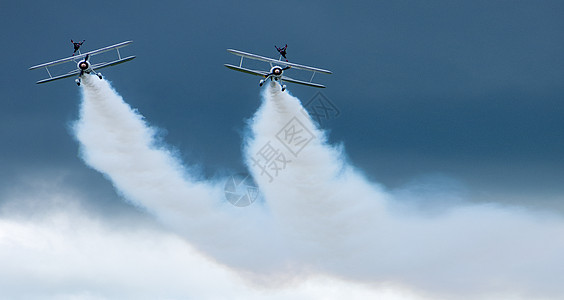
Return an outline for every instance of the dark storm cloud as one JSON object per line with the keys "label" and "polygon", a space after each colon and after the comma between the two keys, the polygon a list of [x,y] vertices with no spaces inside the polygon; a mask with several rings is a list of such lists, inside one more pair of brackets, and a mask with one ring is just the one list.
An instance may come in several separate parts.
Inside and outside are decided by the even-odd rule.
{"label": "dark storm cloud", "polygon": [[[377,180],[393,188],[430,173],[441,173],[457,178],[479,193],[514,196],[525,192],[533,198],[556,199],[564,192],[558,181],[564,174],[562,101],[564,76],[562,3],[555,1],[484,1],[464,2],[438,1],[423,3],[406,1],[341,3],[318,2],[174,3],[166,6],[156,2],[99,2],[95,5],[68,2],[62,3],[2,3],[1,34],[2,42],[2,109],[0,118],[2,178],[10,178],[19,165],[70,165],[75,172],[91,172],[79,168],[77,146],[68,133],[68,124],[76,118],[79,93],[70,79],[36,87],[33,82],[46,74],[42,70],[28,71],[28,66],[69,55],[72,51],[69,39],[86,39],[85,49],[92,49],[128,39],[135,40],[126,53],[137,55],[136,61],[103,72],[132,106],[138,108],[151,123],[163,129],[166,142],[173,145],[188,164],[199,164],[206,175],[244,170],[241,160],[241,138],[246,118],[250,117],[259,105],[259,92],[255,78],[226,70],[222,64],[237,61],[224,50],[234,48],[274,56],[274,44],[288,44],[288,57],[297,62],[331,69],[335,74],[316,78],[329,87],[322,92],[340,109],[340,117],[323,125],[331,131],[330,140],[344,142],[351,161]],[[291,85],[290,90],[301,99],[309,99],[316,91]],[[92,189],[110,185],[99,180]]]}

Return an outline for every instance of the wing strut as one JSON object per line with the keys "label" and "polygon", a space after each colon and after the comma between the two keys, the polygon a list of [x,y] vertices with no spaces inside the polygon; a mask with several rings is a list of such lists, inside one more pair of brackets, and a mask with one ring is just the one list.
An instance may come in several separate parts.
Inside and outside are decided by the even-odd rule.
{"label": "wing strut", "polygon": [[50,78],[52,78],[52,76],[47,66],[45,66],[45,68]]}
{"label": "wing strut", "polygon": [[314,70],[310,79],[310,81],[311,83],[313,79],[316,72]]}

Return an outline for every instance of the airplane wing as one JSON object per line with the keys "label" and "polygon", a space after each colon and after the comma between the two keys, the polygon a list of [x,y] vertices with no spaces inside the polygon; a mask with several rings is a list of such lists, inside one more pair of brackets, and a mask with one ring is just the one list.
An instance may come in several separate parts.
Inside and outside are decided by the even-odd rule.
{"label": "airplane wing", "polygon": [[30,67],[29,70],[31,70],[43,67],[47,67],[71,61],[77,61],[83,58],[87,55],[94,55],[121,48],[127,46],[133,42],[131,41],[126,41],[120,43],[102,48],[85,53],[78,55],[65,58],[46,63]]}
{"label": "airplane wing", "polygon": [[[265,77],[270,73],[263,71],[258,71],[227,64],[224,64],[227,68],[245,73],[260,76]],[[323,85],[311,82],[303,81],[294,79],[286,76],[282,76],[281,79],[283,81],[304,85],[312,87],[321,88],[325,88],[325,86]]]}
{"label": "airplane wing", "polygon": [[71,61],[77,61],[80,56],[80,58],[84,57],[81,55],[77,55],[79,56],[74,56],[46,63],[30,67],[29,70],[32,70],[43,67],[48,67],[60,64]]}
{"label": "airplane wing", "polygon": [[311,82],[304,81],[293,79],[282,75],[281,80],[284,81],[292,83],[304,85],[312,87],[321,88],[325,88],[325,86],[323,85]]}
{"label": "airplane wing", "polygon": [[269,74],[269,72],[263,71],[253,70],[236,66],[227,64],[224,64],[224,66],[230,69],[238,71],[249,74],[265,77]]}
{"label": "airplane wing", "polygon": [[231,49],[227,49],[227,51],[235,55],[245,57],[251,59],[273,63],[284,66],[290,66],[294,68],[304,70],[322,73],[327,74],[332,74],[332,72],[328,70],[313,67],[292,63],[274,59],[265,57],[258,55],[237,50]]}
{"label": "airplane wing", "polygon": [[[135,56],[130,56],[125,58],[109,62],[95,64],[91,66],[94,69],[99,69],[107,67],[112,66],[126,62],[136,58]],[[36,84],[40,84],[73,76],[77,75],[81,72],[79,71],[81,70],[77,69],[64,74],[59,76],[51,77],[41,80],[37,81]]]}
{"label": "airplane wing", "polygon": [[92,65],[92,69],[98,70],[99,69],[103,68],[120,64],[134,59],[137,56],[131,56],[124,58],[110,62],[100,63]]}
{"label": "airplane wing", "polygon": [[36,84],[40,84],[52,81],[70,77],[78,75],[80,72],[79,68],[63,75],[52,77],[37,81]]}

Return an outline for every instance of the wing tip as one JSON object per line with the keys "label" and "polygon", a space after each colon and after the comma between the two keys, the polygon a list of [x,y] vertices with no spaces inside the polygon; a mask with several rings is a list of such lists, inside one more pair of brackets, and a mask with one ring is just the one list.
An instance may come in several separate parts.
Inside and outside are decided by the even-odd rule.
{"label": "wing tip", "polygon": [[315,72],[325,74],[331,75],[332,73],[333,75],[332,71],[327,70],[323,69],[318,69],[313,72]]}
{"label": "wing tip", "polygon": [[31,67],[30,66],[28,70],[32,70],[37,69],[41,67],[44,67],[44,64],[40,64],[42,65],[36,65]]}

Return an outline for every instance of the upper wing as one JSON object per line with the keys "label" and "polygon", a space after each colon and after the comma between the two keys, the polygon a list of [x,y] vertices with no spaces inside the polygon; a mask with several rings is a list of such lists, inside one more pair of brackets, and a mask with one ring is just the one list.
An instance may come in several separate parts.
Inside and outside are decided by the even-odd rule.
{"label": "upper wing", "polygon": [[71,61],[75,61],[84,56],[80,55],[78,56],[74,56],[46,63],[30,67],[29,70],[31,70],[43,67],[47,67]]}
{"label": "upper wing", "polygon": [[312,87],[321,88],[325,88],[325,86],[323,85],[311,82],[303,81],[294,79],[284,76],[282,76],[281,79],[283,81],[287,81],[287,82],[299,84],[308,86]]}
{"label": "upper wing", "polygon": [[253,70],[236,66],[227,64],[225,64],[223,65],[230,69],[242,72],[249,74],[266,77],[269,73],[270,72],[263,71]]}
{"label": "upper wing", "polygon": [[78,55],[65,58],[46,63],[30,67],[29,70],[31,70],[43,67],[47,67],[60,64],[66,62],[79,60],[83,58],[87,55],[94,55],[106,52],[115,49],[121,48],[126,46],[132,43],[132,41],[126,41],[120,43],[102,48],[85,53]]}
{"label": "upper wing", "polygon": [[268,62],[278,64],[276,65],[290,66],[294,68],[299,69],[316,72],[327,74],[332,74],[332,72],[328,70],[307,66],[283,61],[265,57],[258,55],[237,50],[231,49],[227,49],[227,51],[235,55],[244,57],[256,60]]}

